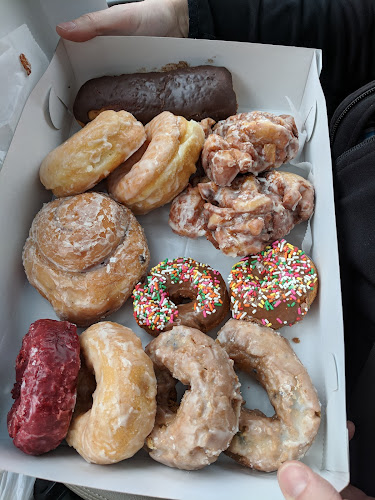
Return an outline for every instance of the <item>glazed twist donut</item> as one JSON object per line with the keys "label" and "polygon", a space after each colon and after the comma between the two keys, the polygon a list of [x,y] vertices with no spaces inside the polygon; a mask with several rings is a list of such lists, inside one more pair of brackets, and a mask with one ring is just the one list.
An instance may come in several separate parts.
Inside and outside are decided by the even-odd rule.
{"label": "glazed twist donut", "polygon": [[244,321],[230,319],[218,334],[217,341],[227,352],[238,368],[255,375],[257,379],[265,389],[276,412],[273,417],[268,417],[258,410],[242,409],[240,418],[239,431],[233,439],[226,453],[239,463],[248,467],[268,472],[277,470],[284,461],[302,458],[311,445],[318,431],[321,418],[321,410],[316,391],[307,372],[290,346],[287,340],[270,328]]}
{"label": "glazed twist donut", "polygon": [[77,384],[77,379],[80,366],[80,347],[75,325],[67,322],[61,322],[48,319],[41,319],[31,324],[28,333],[24,336],[21,349],[16,360],[16,382],[12,391],[12,396],[15,400],[7,416],[8,431],[16,447],[28,454],[35,455],[40,455],[56,448],[66,436],[76,402]]}
{"label": "glazed twist donut", "polygon": [[147,140],[143,125],[130,114],[125,111],[105,111],[94,120],[55,149],[49,153],[42,163],[40,169],[40,180],[45,187],[52,190],[55,196],[66,196],[78,194],[88,190],[108,175],[135,152]]}
{"label": "glazed twist donut", "polygon": [[[224,350],[209,337],[198,330],[182,326],[176,326],[171,330],[162,333],[145,348],[154,363],[158,386],[157,400],[158,404],[155,427],[145,443],[151,457],[157,461],[169,466],[187,470],[197,470],[216,461],[220,453],[227,448],[238,428],[238,420],[242,399],[239,393],[239,382],[234,372],[232,363]],[[176,378],[189,387],[182,398],[179,408],[173,400],[176,396],[175,390]]]}
{"label": "glazed twist donut", "polygon": [[254,111],[247,113],[240,113],[217,123],[213,129],[213,133],[208,136],[205,142],[202,154],[202,165],[208,177],[219,186],[229,186],[238,173],[249,173],[258,174],[271,168],[276,168],[292,159],[296,156],[299,147],[298,132],[294,119],[291,115],[282,115],[278,116],[267,112]]}
{"label": "glazed twist donut", "polygon": [[78,384],[77,403],[66,440],[86,461],[98,464],[112,464],[131,457],[143,446],[145,439],[153,428],[156,410],[156,381],[151,361],[143,350],[140,339],[128,328],[112,322],[100,322],[88,328],[80,337],[83,365]]}
{"label": "glazed twist donut", "polygon": [[277,329],[285,325],[291,326],[295,323],[301,321],[308,311],[317,294],[318,288],[318,274],[314,263],[303,251],[283,240],[278,240],[262,252],[242,260],[232,268],[229,281],[232,314],[234,319],[243,319],[253,321],[263,325]]}
{"label": "glazed twist donut", "polygon": [[144,283],[137,284],[133,292],[133,298],[134,316],[138,324],[150,334],[156,336],[163,331],[171,329],[175,326],[180,325],[190,326],[206,333],[218,325],[225,317],[229,310],[229,300],[226,285],[220,273],[209,266],[198,262],[190,258],[180,258],[171,260],[166,259],[151,269]]}
{"label": "glazed twist donut", "polygon": [[195,120],[188,121],[184,118],[165,111],[156,117],[145,126],[147,141],[142,148],[111,174],[108,180],[108,191],[117,200],[130,208],[137,214],[144,214],[169,202],[186,187],[190,176],[196,171],[196,163],[199,157],[204,141],[204,133],[202,128]]}
{"label": "glazed twist donut", "polygon": [[[190,187],[176,198],[171,205],[169,223],[173,231],[182,236],[195,237],[205,234],[207,239],[224,253],[233,257],[250,255],[260,252],[273,241],[282,238],[290,232],[296,224],[309,219],[313,212],[314,206],[314,187],[302,177],[292,173],[280,171],[272,171],[258,177],[251,175],[236,178],[229,187],[219,187],[213,182],[200,182],[195,188]],[[199,196],[206,202],[200,204]],[[190,210],[186,210],[187,206],[191,206]]]}
{"label": "glazed twist donut", "polygon": [[57,199],[45,205],[35,217],[23,253],[23,263],[28,280],[52,305],[60,319],[66,319],[80,326],[91,324],[119,309],[131,294],[134,286],[146,272],[149,260],[149,253],[147,244],[142,228],[129,210],[103,194],[93,192]]}

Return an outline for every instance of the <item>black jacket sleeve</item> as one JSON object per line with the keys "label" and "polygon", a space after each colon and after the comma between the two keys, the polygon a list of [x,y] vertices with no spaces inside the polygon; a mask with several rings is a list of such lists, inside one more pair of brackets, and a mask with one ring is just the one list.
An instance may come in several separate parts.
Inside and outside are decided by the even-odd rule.
{"label": "black jacket sleeve", "polygon": [[189,37],[198,38],[212,38],[227,40],[319,48],[323,50],[323,66],[321,81],[327,102],[328,114],[332,115],[335,108],[350,93],[375,78],[375,0],[189,0],[189,10],[190,24]]}
{"label": "black jacket sleeve", "polygon": [[[374,231],[375,199],[373,195],[375,180],[375,142],[362,143],[361,148],[350,143],[350,138],[359,126],[361,130],[366,128],[365,118],[369,118],[372,127],[375,113],[369,106],[375,107],[372,96],[370,102],[364,102],[358,116],[348,120],[346,135],[341,136],[340,151],[337,150],[338,135],[332,145],[340,254],[345,325],[346,364],[348,414],[357,426],[356,435],[351,444],[351,482],[369,494],[375,495],[373,472],[375,435],[373,422],[374,408],[374,397],[369,392],[369,383],[375,375],[375,308],[374,272],[370,272],[374,256],[373,246],[366,244],[370,238],[364,237]],[[346,107],[357,98],[349,95],[375,79],[375,0],[189,0],[190,37],[205,38],[320,48],[323,54],[322,86],[326,99],[329,118],[340,103],[349,96],[336,113],[334,122]],[[375,88],[375,81],[368,88]]]}

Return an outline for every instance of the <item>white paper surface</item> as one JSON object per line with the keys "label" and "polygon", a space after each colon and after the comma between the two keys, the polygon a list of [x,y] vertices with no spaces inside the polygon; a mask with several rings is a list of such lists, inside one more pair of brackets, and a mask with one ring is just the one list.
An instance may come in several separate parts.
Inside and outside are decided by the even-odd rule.
{"label": "white paper surface", "polygon": [[[7,152],[24,105],[30,93],[48,66],[48,62],[47,58],[34,39],[27,26],[25,24],[0,39],[0,72],[1,76],[0,83],[0,169]],[[31,67],[31,72],[29,76],[27,74],[19,59],[20,54],[24,54],[29,62]]]}
{"label": "white paper surface", "polygon": [[[291,345],[306,367],[317,389],[322,405],[322,424],[316,440],[303,460],[339,488],[347,484],[348,472],[343,339],[339,276],[328,131],[324,100],[317,76],[314,50],[211,41],[108,37],[77,46],[69,43],[59,46],[55,59],[28,101],[2,172],[0,186],[0,200],[8,210],[6,215],[0,211],[0,233],[8,235],[2,250],[3,258],[0,262],[0,292],[6,299],[0,303],[0,314],[4,321],[0,333],[0,376],[3,382],[0,395],[0,467],[49,479],[98,488],[173,499],[201,500],[234,498],[248,500],[250,490],[255,498],[282,499],[275,474],[264,474],[241,467],[223,454],[215,464],[200,471],[190,472],[175,470],[158,464],[141,451],[131,459],[112,466],[102,467],[88,464],[73,450],[65,446],[41,457],[27,457],[14,447],[7,434],[5,420],[12,401],[9,394],[14,382],[14,360],[30,323],[41,317],[56,318],[51,306],[26,282],[20,256],[32,219],[43,203],[52,197],[41,186],[38,177],[39,164],[44,155],[67,137],[72,124],[70,113],[65,113],[65,126],[55,128],[40,107],[46,101],[52,85],[63,102],[70,108],[79,86],[88,79],[100,75],[135,71],[141,67],[151,70],[169,62],[188,61],[192,64],[212,63],[227,66],[232,73],[241,110],[264,109],[277,112],[290,112],[287,95],[299,112],[317,105],[318,111],[315,126],[299,158],[299,165],[287,167],[301,169],[307,176],[312,170],[316,192],[316,207],[311,226],[311,254],[320,274],[319,295],[305,319],[292,327],[280,329],[287,339],[298,337],[302,342]],[[145,229],[151,254],[150,267],[167,258],[187,256],[210,265],[221,272],[226,281],[232,266],[238,261],[220,253],[204,238],[193,240],[174,235],[168,225],[168,207],[163,207],[137,219]],[[258,408],[270,415],[272,410],[264,391],[246,375],[240,375],[243,394],[249,408]],[[146,345],[152,339],[135,322],[129,300],[123,307],[108,318],[131,327]],[[301,246],[307,228],[302,223],[286,237],[288,241]],[[281,73],[276,86],[269,79],[269,67],[285,67],[290,73]],[[32,123],[36,129],[32,137],[24,136]],[[12,165],[22,165],[22,177],[13,169]]]}

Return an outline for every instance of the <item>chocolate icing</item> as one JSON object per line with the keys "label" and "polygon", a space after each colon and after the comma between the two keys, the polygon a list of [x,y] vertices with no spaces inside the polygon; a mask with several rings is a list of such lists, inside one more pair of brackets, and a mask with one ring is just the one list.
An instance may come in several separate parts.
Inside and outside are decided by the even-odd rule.
{"label": "chocolate icing", "polygon": [[143,282],[137,284],[133,292],[133,298],[134,316],[139,326],[151,335],[155,336],[164,331],[169,330],[176,326],[182,325],[198,329],[205,334],[220,324],[225,318],[229,310],[229,298],[226,285],[220,273],[206,264],[199,263],[190,258],[179,258],[171,260],[166,259],[153,268]]}
{"label": "chocolate icing", "polygon": [[184,68],[165,72],[158,72],[127,74],[116,76],[105,76],[89,80],[80,88],[74,103],[73,112],[76,119],[85,124],[90,120],[88,112],[109,109],[117,111],[125,110],[131,113],[140,121],[145,124],[157,115],[166,110],[189,119],[199,121],[207,117],[211,117],[216,121],[224,119],[236,113],[237,109],[236,97],[233,87],[231,74],[225,67],[202,66]]}

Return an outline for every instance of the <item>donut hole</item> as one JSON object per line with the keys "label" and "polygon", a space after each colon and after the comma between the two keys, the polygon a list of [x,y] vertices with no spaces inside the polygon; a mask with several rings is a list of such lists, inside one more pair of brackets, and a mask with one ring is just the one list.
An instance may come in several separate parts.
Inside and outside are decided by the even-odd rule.
{"label": "donut hole", "polygon": [[177,381],[175,388],[176,390],[176,404],[179,406],[186,392],[190,390],[190,385],[185,385],[181,383],[183,382]]}
{"label": "donut hole", "polygon": [[181,296],[174,300],[173,300],[176,305],[185,304],[191,303],[193,299],[189,298],[191,297],[185,297]]}
{"label": "donut hole", "polygon": [[174,303],[175,305],[188,304],[192,302],[196,299],[196,292],[191,291],[187,290],[183,290],[179,289],[181,290],[170,290],[169,293],[171,299]]}
{"label": "donut hole", "polygon": [[275,415],[275,411],[270,401],[266,391],[258,381],[256,378],[256,373],[250,374],[236,367],[236,372],[241,384],[241,393],[245,402],[245,407],[260,410],[265,416],[271,417]]}
{"label": "donut hole", "polygon": [[81,413],[85,413],[91,409],[93,405],[93,395],[96,389],[97,385],[95,376],[92,370],[88,368],[83,357],[81,355],[81,366],[78,377],[77,391],[77,395],[75,411]]}

